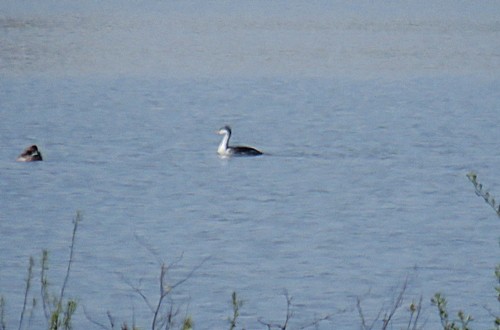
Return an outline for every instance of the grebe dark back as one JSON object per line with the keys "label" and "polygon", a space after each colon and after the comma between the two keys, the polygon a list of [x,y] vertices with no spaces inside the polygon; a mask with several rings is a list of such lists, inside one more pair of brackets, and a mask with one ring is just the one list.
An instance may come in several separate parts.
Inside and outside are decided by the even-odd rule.
{"label": "grebe dark back", "polygon": [[218,135],[224,135],[222,140],[219,146],[217,151],[220,156],[228,157],[229,156],[258,156],[263,154],[262,152],[254,148],[246,146],[230,146],[228,145],[232,132],[230,127],[226,125],[218,130]]}
{"label": "grebe dark back", "polygon": [[21,162],[42,161],[43,159],[41,154],[36,145],[32,145],[28,147],[15,159],[20,162]]}

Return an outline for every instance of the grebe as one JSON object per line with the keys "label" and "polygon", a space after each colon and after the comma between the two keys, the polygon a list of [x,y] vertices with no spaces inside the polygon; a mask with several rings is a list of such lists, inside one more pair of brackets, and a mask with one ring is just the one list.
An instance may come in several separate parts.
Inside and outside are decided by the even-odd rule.
{"label": "grebe", "polygon": [[251,147],[243,146],[230,146],[228,145],[230,137],[232,132],[230,127],[226,125],[218,130],[217,133],[224,136],[219,146],[217,151],[220,156],[226,156],[224,157],[233,156],[258,156],[264,154],[258,150]]}
{"label": "grebe", "polygon": [[42,156],[36,145],[31,145],[24,150],[23,153],[18,156],[17,161],[21,162],[42,161]]}

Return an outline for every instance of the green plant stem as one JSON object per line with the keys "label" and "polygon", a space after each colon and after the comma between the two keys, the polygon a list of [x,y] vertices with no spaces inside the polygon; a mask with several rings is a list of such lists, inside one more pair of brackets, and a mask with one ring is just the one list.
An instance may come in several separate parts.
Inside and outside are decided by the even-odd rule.
{"label": "green plant stem", "polygon": [[66,273],[64,281],[62,286],[61,289],[59,300],[59,304],[61,304],[64,296],[64,292],[68,282],[72,263],[73,262],[73,258],[75,242],[78,225],[82,218],[82,215],[80,211],[77,211],[76,216],[73,222],[74,223],[72,237],[70,248],[70,254]]}
{"label": "green plant stem", "polygon": [[5,301],[3,296],[0,296],[0,330],[6,330],[5,315]]}
{"label": "green plant stem", "polygon": [[26,285],[24,295],[23,307],[22,310],[19,323],[19,330],[21,330],[24,318],[24,315],[26,311],[27,302],[31,286],[31,282],[33,277],[33,271],[34,261],[33,257],[30,257],[29,261],[28,274],[26,281]]}
{"label": "green plant stem", "polygon": [[477,181],[477,174],[473,172],[469,172],[466,176],[471,182],[474,186],[476,194],[484,199],[486,203],[492,207],[495,211],[498,217],[499,215],[500,217],[500,205],[497,205],[495,198],[489,192],[484,190],[482,184]]}

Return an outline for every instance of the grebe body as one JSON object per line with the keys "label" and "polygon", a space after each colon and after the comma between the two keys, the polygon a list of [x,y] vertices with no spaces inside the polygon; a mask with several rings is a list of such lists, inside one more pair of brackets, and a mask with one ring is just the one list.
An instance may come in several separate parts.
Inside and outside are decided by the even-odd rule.
{"label": "grebe body", "polygon": [[230,127],[226,125],[217,131],[218,135],[223,135],[223,138],[219,146],[217,151],[219,155],[224,157],[235,156],[258,156],[263,154],[262,152],[254,148],[246,146],[229,146],[229,142],[232,132]]}
{"label": "grebe body", "polygon": [[19,162],[24,162],[41,161],[43,160],[42,156],[36,145],[32,145],[28,147],[15,159]]}

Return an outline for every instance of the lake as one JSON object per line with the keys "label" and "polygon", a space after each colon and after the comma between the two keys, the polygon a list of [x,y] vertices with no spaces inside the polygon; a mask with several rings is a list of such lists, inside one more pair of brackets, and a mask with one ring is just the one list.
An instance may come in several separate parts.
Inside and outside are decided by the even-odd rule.
{"label": "lake", "polygon": [[[77,230],[73,261],[65,296],[79,302],[73,321],[74,329],[109,328],[108,310],[118,324],[134,322],[143,329],[151,327],[152,313],[136,290],[157,304],[161,263],[169,264],[167,280],[170,285],[185,280],[171,292],[172,303],[179,309],[176,326],[185,315],[192,316],[196,329],[228,329],[233,290],[243,302],[237,328],[266,329],[265,323],[284,323],[287,309],[286,294],[293,299],[289,329],[298,329],[328,315],[318,329],[359,329],[362,322],[355,304],[359,298],[367,324],[380,317],[374,328],[381,328],[384,313],[389,311],[407,278],[403,304],[394,317],[394,328],[405,328],[409,319],[408,306],[422,297],[421,327],[432,330],[440,327],[439,313],[429,301],[437,291],[445,294],[452,319],[460,308],[474,317],[471,327],[478,329],[492,328],[494,318],[487,310],[497,311],[494,269],[499,260],[499,220],[493,210],[477,195],[465,174],[474,170],[487,190],[500,199],[498,110],[500,95],[500,4],[485,1],[482,6],[454,1],[407,3],[301,1],[203,2],[116,1],[99,2],[5,1],[0,4],[0,241],[0,295],[4,296],[7,328],[19,327],[30,255],[36,259],[31,296],[40,299],[40,259],[43,248],[49,251],[50,292],[58,293],[64,280],[76,211],[81,211],[82,219]],[[234,129],[231,143],[254,146],[266,153],[262,157],[222,159],[215,154],[221,138],[214,132],[227,123]],[[37,143],[45,161],[21,164],[14,160],[25,147]],[[46,326],[40,300],[30,321],[25,317],[24,328],[39,329]]]}

